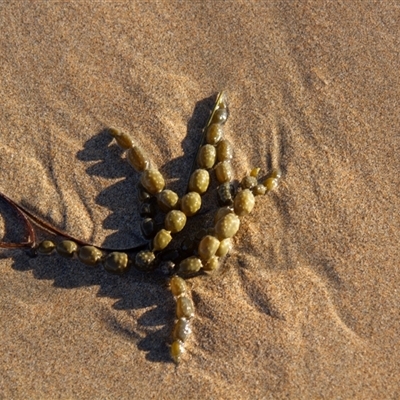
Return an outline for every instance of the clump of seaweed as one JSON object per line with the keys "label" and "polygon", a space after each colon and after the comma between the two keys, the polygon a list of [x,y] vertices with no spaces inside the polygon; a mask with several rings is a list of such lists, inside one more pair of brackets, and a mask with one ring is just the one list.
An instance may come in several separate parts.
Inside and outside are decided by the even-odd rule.
{"label": "clump of seaweed", "polygon": [[[95,246],[75,238],[57,229],[39,218],[1,193],[0,197],[13,207],[22,219],[27,231],[26,239],[19,243],[0,242],[0,247],[12,249],[22,248],[29,249],[31,255],[48,256],[55,253],[66,258],[76,258],[88,266],[102,265],[107,272],[115,274],[123,274],[132,266],[142,271],[150,272],[168,263],[169,286],[176,303],[176,317],[172,333],[170,352],[173,361],[178,364],[184,356],[185,348],[192,332],[191,325],[195,314],[195,310],[189,287],[185,280],[203,274],[211,273],[216,270],[232,248],[233,244],[232,239],[239,230],[242,218],[250,214],[254,207],[256,198],[276,189],[282,175],[280,169],[273,169],[264,179],[260,179],[260,168],[254,168],[240,183],[236,189],[233,183],[233,170],[231,162],[233,155],[232,145],[224,136],[224,128],[229,116],[227,97],[225,92],[219,92],[207,122],[203,130],[203,135],[197,156],[191,170],[186,194],[180,198],[177,193],[167,188],[163,175],[151,161],[145,151],[136,145],[129,134],[112,127],[108,131],[122,149],[126,151],[126,158],[130,165],[140,174],[139,191],[140,213],[142,220],[140,227],[143,238],[147,241],[143,244],[132,248],[116,250]],[[174,236],[185,230],[188,219],[201,212],[202,206],[202,197],[209,189],[212,177],[213,172],[218,185],[216,189],[219,207],[215,212],[212,226],[197,233],[193,239],[189,234],[183,242],[174,247]],[[63,239],[56,243],[49,239],[38,241],[32,222],[49,232]],[[155,216],[163,215],[163,225],[157,224]]]}

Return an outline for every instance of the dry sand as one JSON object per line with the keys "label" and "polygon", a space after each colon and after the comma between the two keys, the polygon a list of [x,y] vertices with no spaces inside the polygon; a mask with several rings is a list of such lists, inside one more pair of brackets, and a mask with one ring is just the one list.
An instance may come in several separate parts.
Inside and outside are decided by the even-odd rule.
{"label": "dry sand", "polygon": [[[235,174],[239,179],[255,165],[266,171],[279,165],[285,174],[278,192],[259,199],[253,214],[244,219],[232,253],[217,276],[193,279],[193,296],[197,310],[192,339],[185,360],[177,369],[168,359],[167,340],[173,323],[174,303],[160,276],[146,276],[133,271],[121,278],[55,256],[30,259],[21,251],[0,252],[0,399],[161,399],[320,399],[395,399],[400,397],[400,271],[399,267],[400,9],[398,1],[357,1],[172,2],[95,1],[79,2],[2,2],[0,6],[0,102],[0,190],[45,220],[82,239],[115,248],[140,243],[136,194],[137,177],[103,130],[112,125],[127,130],[161,168],[171,187],[181,191],[198,141],[198,131],[211,95],[224,88],[229,93],[231,114],[225,135],[235,144]],[[9,239],[18,234],[17,224],[4,201],[0,203],[1,231]]]}

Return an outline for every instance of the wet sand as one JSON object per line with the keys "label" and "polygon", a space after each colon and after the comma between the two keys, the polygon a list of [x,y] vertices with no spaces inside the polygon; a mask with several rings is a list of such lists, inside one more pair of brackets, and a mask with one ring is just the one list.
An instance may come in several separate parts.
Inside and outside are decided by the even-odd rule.
{"label": "wet sand", "polygon": [[[0,397],[6,399],[104,399],[108,398],[219,399],[315,399],[320,398],[391,399],[400,398],[399,181],[400,9],[396,2],[305,2],[279,1],[239,3],[168,2],[153,4],[124,2],[30,2],[0,5],[1,40],[0,87],[1,95],[0,190],[39,217],[77,237],[100,246],[119,248],[141,243],[136,195],[138,176],[104,130],[115,125],[132,134],[136,143],[145,149],[168,180],[168,186],[182,194],[212,96],[222,89],[228,92],[231,112],[225,135],[235,145],[234,174],[238,180],[257,165],[266,173],[279,166],[284,174],[278,191],[258,199],[253,214],[244,218],[232,252],[216,275],[191,280],[196,315],[187,354],[178,368],[170,362],[167,345],[173,324],[174,302],[162,276],[135,272],[119,277],[56,256],[30,258],[22,251],[0,251]],[[6,240],[17,240],[24,234],[15,216],[4,202],[0,202],[0,233]]]}

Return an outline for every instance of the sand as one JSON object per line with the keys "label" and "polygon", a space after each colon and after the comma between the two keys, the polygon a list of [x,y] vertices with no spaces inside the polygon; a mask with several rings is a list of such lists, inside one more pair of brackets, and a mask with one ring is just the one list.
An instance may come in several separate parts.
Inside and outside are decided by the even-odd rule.
{"label": "sand", "polygon": [[[167,344],[173,322],[174,302],[161,274],[147,275],[132,271],[120,278],[57,256],[30,258],[22,250],[0,251],[0,399],[283,399],[394,399],[400,397],[399,187],[400,9],[396,1],[357,1],[173,2],[3,2],[0,6],[0,102],[0,190],[41,218],[83,240],[117,249],[141,243],[136,187],[138,178],[104,130],[115,125],[131,133],[167,178],[169,187],[182,193],[211,98],[220,90],[228,91],[231,112],[225,135],[235,145],[234,172],[238,180],[257,165],[266,173],[273,167],[281,167],[284,175],[278,191],[258,199],[253,214],[244,218],[233,249],[218,274],[191,280],[196,313],[191,340],[183,362],[177,367],[169,360]],[[7,204],[0,202],[0,233],[6,240],[19,240],[24,232]]]}

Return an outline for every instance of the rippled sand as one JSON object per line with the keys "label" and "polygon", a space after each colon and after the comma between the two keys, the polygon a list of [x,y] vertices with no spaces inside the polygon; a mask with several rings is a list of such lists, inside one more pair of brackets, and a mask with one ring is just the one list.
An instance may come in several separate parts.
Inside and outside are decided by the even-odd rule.
{"label": "rippled sand", "polygon": [[[258,199],[254,212],[243,220],[233,251],[217,275],[191,281],[196,311],[193,336],[184,361],[177,369],[169,360],[167,342],[173,322],[174,302],[161,277],[146,276],[133,272],[120,278],[56,257],[29,258],[21,251],[0,251],[0,397],[10,399],[88,398],[229,399],[400,398],[399,183],[400,11],[397,2],[303,2],[281,1],[255,2],[167,2],[120,2],[28,2],[0,5],[0,91],[1,95],[0,190],[45,220],[82,239],[110,247],[131,246],[141,242],[136,196],[137,176],[103,130],[116,125],[131,133],[168,179],[169,186],[182,194],[212,95],[223,89],[229,94],[231,114],[225,133],[235,146],[234,170],[238,180],[256,165],[264,171],[279,166],[284,174],[279,191]],[[24,235],[7,205],[0,202],[0,232],[10,240]]]}

